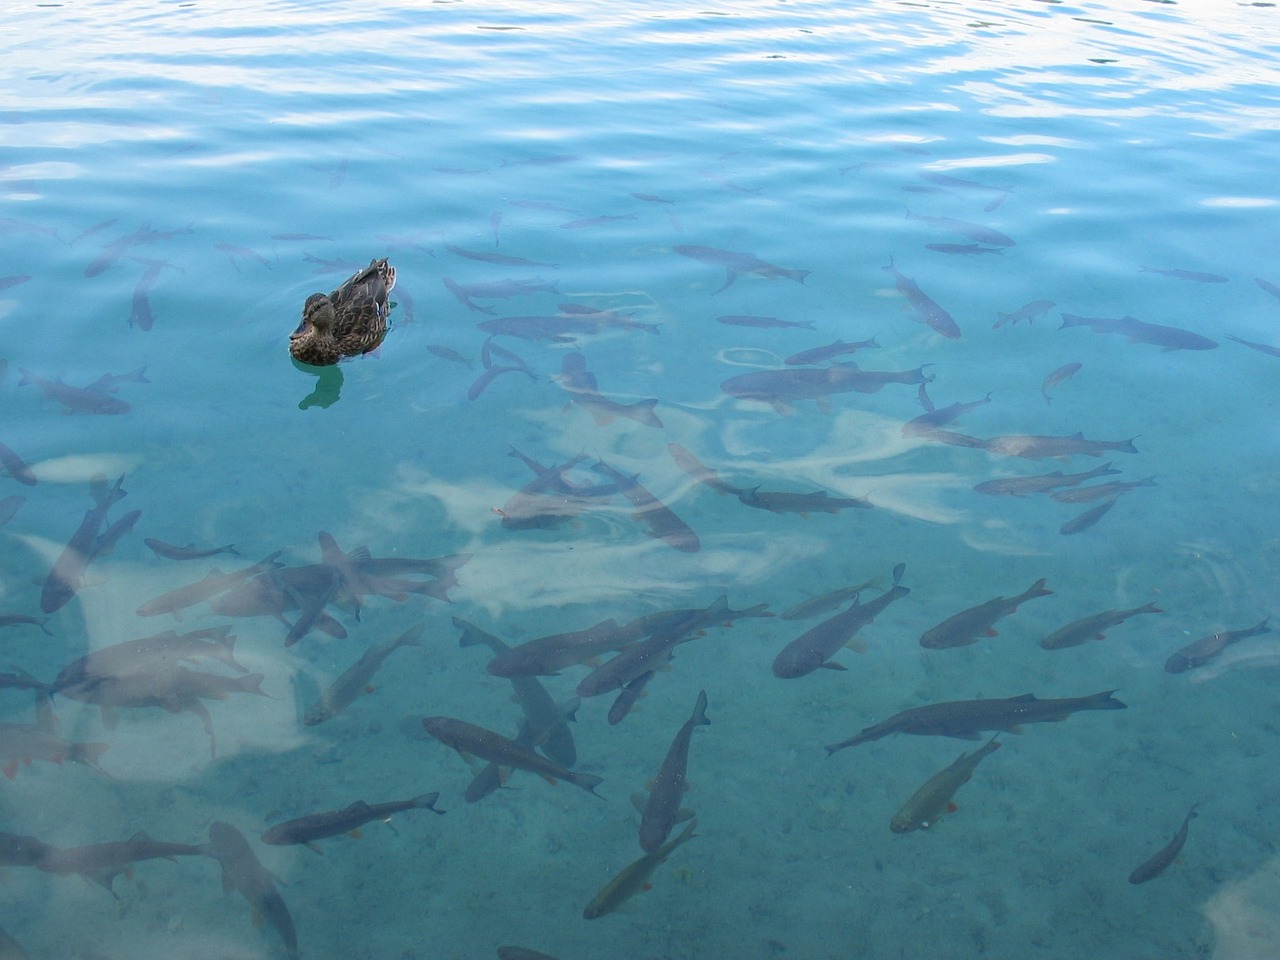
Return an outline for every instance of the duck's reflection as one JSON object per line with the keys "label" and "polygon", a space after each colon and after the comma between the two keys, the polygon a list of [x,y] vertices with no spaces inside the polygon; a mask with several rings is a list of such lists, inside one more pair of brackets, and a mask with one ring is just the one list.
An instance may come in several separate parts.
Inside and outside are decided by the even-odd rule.
{"label": "duck's reflection", "polygon": [[306,409],[313,406],[328,407],[340,399],[340,392],[343,382],[343,373],[338,365],[315,366],[290,358],[293,365],[300,371],[316,378],[316,382],[312,391],[299,402],[299,409]]}

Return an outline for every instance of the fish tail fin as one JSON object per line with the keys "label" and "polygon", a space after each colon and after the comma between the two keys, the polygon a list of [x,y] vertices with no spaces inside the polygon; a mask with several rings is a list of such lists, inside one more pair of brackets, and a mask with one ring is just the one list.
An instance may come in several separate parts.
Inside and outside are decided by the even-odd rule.
{"label": "fish tail fin", "polygon": [[573,782],[595,796],[603,798],[600,794],[596,793],[595,787],[603,782],[603,778],[596,775],[590,774],[576,773]]}
{"label": "fish tail fin", "polygon": [[725,283],[711,294],[713,296],[728,288],[737,278],[738,274],[730,268],[726,268],[726,274]]}
{"label": "fish tail fin", "polygon": [[707,698],[705,690],[699,692],[692,719],[694,725],[710,725],[711,721],[707,718],[705,713],[707,706]]}
{"label": "fish tail fin", "polygon": [[1136,436],[1122,442],[1117,448],[1123,452],[1132,453],[1139,453],[1133,442],[1138,437]]}
{"label": "fish tail fin", "polygon": [[1026,599],[1044,596],[1052,595],[1053,591],[1046,588],[1046,578],[1039,578],[1031,587],[1025,595]]}
{"label": "fish tail fin", "polygon": [[653,411],[658,402],[657,398],[641,400],[631,405],[629,409],[634,411],[636,420],[646,425],[662,428],[663,424]]}
{"label": "fish tail fin", "polygon": [[[780,274],[799,283],[803,284],[805,280],[811,271],[798,269],[780,269]],[[813,330],[812,324],[810,323],[806,325]]]}
{"label": "fish tail fin", "polygon": [[1117,690],[1107,690],[1086,698],[1085,705],[1087,709],[1124,709],[1128,706],[1114,697]]}
{"label": "fish tail fin", "polygon": [[17,386],[23,386],[37,381],[34,375],[30,373],[27,369],[19,367],[19,369],[21,376],[18,382]]}
{"label": "fish tail fin", "polygon": [[1062,313],[1062,323],[1059,329],[1081,325],[1085,325],[1087,322],[1085,318],[1074,315]]}
{"label": "fish tail fin", "polygon": [[415,808],[420,808],[429,809],[438,814],[443,815],[447,811],[437,809],[434,805],[439,798],[439,792],[430,792],[414,798],[411,802]]}

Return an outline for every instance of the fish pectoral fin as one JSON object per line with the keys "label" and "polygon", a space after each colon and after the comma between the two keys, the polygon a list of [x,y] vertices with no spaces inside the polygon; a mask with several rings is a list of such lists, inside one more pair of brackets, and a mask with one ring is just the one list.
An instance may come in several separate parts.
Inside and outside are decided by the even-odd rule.
{"label": "fish pectoral fin", "polygon": [[363,833],[360,828],[355,828],[347,832],[349,836],[354,839],[363,839]]}
{"label": "fish pectoral fin", "polygon": [[827,661],[822,664],[822,668],[831,670],[842,671],[848,670],[847,668],[835,661]]}
{"label": "fish pectoral fin", "polygon": [[848,641],[845,645],[845,647],[860,654],[865,654],[868,649],[866,642],[859,639],[855,638]]}
{"label": "fish pectoral fin", "polygon": [[324,851],[315,843],[311,841],[307,841],[304,845],[305,846],[314,853],[318,855],[324,855]]}
{"label": "fish pectoral fin", "polygon": [[959,809],[957,805],[953,802],[948,802],[946,809],[948,813],[954,813]]}
{"label": "fish pectoral fin", "polygon": [[999,635],[997,631],[993,628],[989,628],[985,631],[984,635],[990,637],[994,637]]}

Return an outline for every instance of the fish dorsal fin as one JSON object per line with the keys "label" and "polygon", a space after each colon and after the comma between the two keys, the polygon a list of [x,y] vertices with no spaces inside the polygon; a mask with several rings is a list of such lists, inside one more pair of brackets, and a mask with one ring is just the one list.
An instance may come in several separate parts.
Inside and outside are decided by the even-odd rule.
{"label": "fish dorsal fin", "polygon": [[1009,698],[1011,702],[1019,702],[1024,703],[1037,701],[1037,697],[1033,693],[1028,693],[1011,698]]}

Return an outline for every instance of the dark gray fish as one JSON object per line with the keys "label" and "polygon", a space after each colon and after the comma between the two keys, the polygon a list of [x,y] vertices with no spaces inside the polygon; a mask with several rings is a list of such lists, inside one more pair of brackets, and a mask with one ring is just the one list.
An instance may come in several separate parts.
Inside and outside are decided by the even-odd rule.
{"label": "dark gray fish", "polygon": [[907,211],[907,219],[918,220],[967,237],[976,242],[996,247],[1008,247],[1016,244],[1012,239],[999,231],[983,225],[946,217],[917,215]]}
{"label": "dark gray fish", "polygon": [[1245,639],[1272,631],[1269,627],[1269,618],[1264,618],[1261,622],[1250,628],[1233,631],[1223,631],[1197,640],[1183,647],[1169,657],[1165,664],[1165,671],[1171,673],[1180,673],[1200,666],[1219,655],[1230,645]]}
{"label": "dark gray fish", "polygon": [[791,355],[783,361],[788,365],[804,365],[817,364],[841,355],[853,353],[861,349],[881,347],[873,337],[867,340],[858,342],[846,342],[839,339],[828,346],[814,348]]}
{"label": "dark gray fish", "polygon": [[342,809],[307,815],[273,825],[260,836],[264,843],[275,845],[304,844],[318,853],[324,852],[314,845],[314,841],[358,832],[359,828],[372,821],[385,821],[395,814],[414,809],[428,809],[441,816],[446,812],[435,807],[440,793],[433,791],[405,801],[394,801],[370,804],[364,801],[357,801]]}
{"label": "dark gray fish", "polygon": [[1080,645],[1092,640],[1100,640],[1105,638],[1104,630],[1121,623],[1133,616],[1141,614],[1165,612],[1153,603],[1148,603],[1138,607],[1124,610],[1118,609],[1109,610],[1074,621],[1052,632],[1039,643],[1042,648],[1051,650]]}
{"label": "dark gray fish", "polygon": [[1280,347],[1246,340],[1240,338],[1233,335],[1227,335],[1227,339],[1234,341],[1273,357],[1280,357]]}
{"label": "dark gray fish", "polygon": [[893,587],[868,604],[860,604],[855,593],[851,607],[806,631],[786,645],[775,658],[772,668],[775,677],[792,680],[820,669],[845,670],[843,666],[831,659],[843,648],[850,645],[859,630],[872,622],[890,604],[910,593],[909,589],[898,584],[905,566],[895,567]]}
{"label": "dark gray fish", "polygon": [[1133,343],[1144,343],[1159,346],[1166,352],[1182,349],[1205,350],[1216,348],[1218,344],[1207,337],[1179,328],[1164,325],[1147,323],[1130,316],[1117,318],[1084,317],[1063,313],[1061,329],[1078,326],[1087,326],[1095,332],[1120,334]]}
{"label": "dark gray fish", "polygon": [[997,478],[977,484],[973,489],[977,492],[989,495],[1007,495],[1022,496],[1074,485],[1101,476],[1118,474],[1122,471],[1113,469],[1110,461],[1092,470],[1076,474],[1064,475],[1061,470],[1048,474],[1025,477],[1015,477]]}
{"label": "dark gray fish", "polygon": [[0,218],[0,235],[9,235],[46,236],[56,239],[60,239],[56,229],[7,218]]}
{"label": "dark gray fish", "polygon": [[1071,535],[1080,532],[1093,526],[1114,506],[1118,498],[1114,498],[1103,502],[1089,510],[1066,522],[1060,528],[1060,534]]}
{"label": "dark gray fish", "polygon": [[1264,279],[1259,278],[1255,278],[1255,283],[1266,292],[1279,299],[1280,299],[1280,286]]}
{"label": "dark gray fish", "polygon": [[[904,437],[914,436],[931,438],[940,433],[945,435],[947,431],[940,431],[939,428],[957,419],[967,413],[991,402],[991,394],[987,393],[983,398],[968,402],[957,402],[942,408],[933,408],[931,403],[927,404],[928,408],[925,413],[912,419],[903,425],[901,432]],[[922,400],[928,400],[923,382],[920,388]]]}
{"label": "dark gray fish", "polygon": [[788,328],[796,328],[815,329],[813,321],[794,321],[784,320],[774,317],[751,315],[723,315],[715,318],[717,322],[728,325],[765,329]]}
{"label": "dark gray fish", "polygon": [[793,412],[792,402],[811,398],[818,403],[820,410],[830,410],[828,397],[835,393],[848,392],[875,393],[889,383],[922,384],[933,378],[924,374],[924,366],[908,371],[870,371],[861,369],[855,361],[844,361],[828,367],[818,368],[795,368],[756,371],[732,377],[722,382],[720,390],[736,398],[769,403],[779,414],[788,415]]}
{"label": "dark gray fish", "polygon": [[941,736],[977,740],[982,732],[996,731],[1021,732],[1021,724],[1064,721],[1075,712],[1089,710],[1117,710],[1126,708],[1126,704],[1114,698],[1115,690],[1108,690],[1092,695],[1074,698],[1042,699],[1030,694],[1004,699],[980,699],[942,702],[909,709],[861,731],[849,739],[826,746],[828,756],[844,748],[879,739],[893,733],[932,736]]}
{"label": "dark gray fish", "polygon": [[1046,589],[1045,578],[1040,578],[1022,594],[1012,597],[999,596],[953,615],[925,632],[920,637],[921,646],[930,649],[948,648],[972,644],[982,636],[995,636],[994,622],[1018,610],[1021,604],[1030,599],[1051,595],[1053,591]]}
{"label": "dark gray fish", "polygon": [[686,787],[686,771],[692,734],[697,727],[712,722],[706,717],[707,697],[705,689],[698,694],[693,712],[677,732],[651,785],[647,801],[643,807],[639,832],[640,847],[650,854],[663,845],[680,816],[680,807]]}
{"label": "dark gray fish", "polygon": [[288,242],[324,241],[332,241],[333,237],[303,233],[282,233],[273,235],[272,234],[271,239],[279,241]]}
{"label": "dark gray fish", "polygon": [[[7,445],[0,443],[0,463],[11,478],[27,486],[32,486],[37,483],[37,479],[27,464]],[[16,498],[19,502],[23,498]],[[17,504],[12,508],[16,510]]]}
{"label": "dark gray fish", "polygon": [[536,376],[529,371],[527,367],[507,366],[492,366],[485,369],[481,375],[469,386],[467,393],[467,399],[474,402],[498,376],[506,373],[521,372],[525,373],[536,381]]}
{"label": "dark gray fish", "polygon": [[943,243],[925,244],[925,248],[938,252],[955,255],[998,254],[1002,253],[1003,249],[999,247],[988,247],[975,243],[965,244]]}
{"label": "dark gray fish", "polygon": [[33,616],[22,614],[6,614],[0,613],[0,628],[24,625],[31,625],[38,626],[45,635],[53,636],[46,626],[47,618],[38,618]]}
{"label": "dark gray fish", "polygon": [[1138,481],[1126,482],[1115,481],[1087,486],[1077,486],[1069,489],[1057,491],[1050,494],[1051,499],[1060,502],[1070,503],[1089,502],[1102,499],[1113,499],[1135,488],[1156,486],[1154,475]]}
{"label": "dark gray fish", "polygon": [[617,486],[619,493],[632,503],[635,509],[632,516],[647,527],[650,535],[681,551],[696,552],[700,550],[700,540],[694,531],[669,508],[639,483],[636,477],[628,477],[599,460],[592,469],[609,477]]}
{"label": "dark gray fish", "polygon": [[1165,871],[1174,861],[1185,844],[1188,834],[1190,820],[1197,816],[1195,803],[1186,815],[1181,826],[1170,841],[1163,848],[1133,871],[1128,878],[1131,884],[1140,884],[1155,878]]}
{"label": "dark gray fish", "polygon": [[617,493],[616,484],[588,485],[573,483],[564,476],[567,471],[585,459],[585,454],[581,454],[556,467],[545,467],[513,448],[509,454],[520,459],[535,472],[535,478],[519,490],[500,508],[493,509],[502,519],[502,525],[508,529],[544,529],[554,527],[598,505],[600,499]]}
{"label": "dark gray fish", "polygon": [[556,675],[563,669],[586,661],[599,654],[623,648],[644,635],[635,629],[620,629],[615,619],[609,618],[583,630],[559,633],[536,638],[497,653],[485,668],[489,674],[510,679],[521,676]]}
{"label": "dark gray fish", "polygon": [[604,426],[610,424],[618,417],[624,417],[651,427],[663,428],[662,422],[653,411],[658,399],[647,399],[628,404],[619,403],[604,396],[599,392],[595,376],[587,369],[585,356],[576,352],[569,352],[563,358],[558,383],[569,395],[572,402],[590,413],[597,425]]}
{"label": "dark gray fish", "polygon": [[545,262],[534,261],[514,256],[486,251],[474,251],[461,248],[449,243],[444,243],[445,249],[454,254],[465,258],[494,264],[510,266],[558,268],[557,264]]}
{"label": "dark gray fish", "polygon": [[256,261],[268,269],[271,269],[271,264],[260,254],[251,248],[226,242],[214,243],[214,248],[226,254],[239,273],[239,265],[237,261],[242,259]]}
{"label": "dark gray fish", "polygon": [[495,732],[461,720],[436,716],[423,719],[422,724],[431,736],[465,756],[470,755],[507,767],[534,773],[553,783],[558,780],[567,781],[597,796],[594,788],[604,781],[600,776],[570,770]]}
{"label": "dark gray fish", "polygon": [[459,363],[468,367],[472,367],[472,361],[463,356],[457,351],[447,346],[438,344],[428,344],[426,348],[432,354],[442,359],[452,362]]}
{"label": "dark gray fish", "polygon": [[73,246],[80,241],[98,233],[108,228],[116,223],[118,218],[110,218],[90,227],[83,231],[70,241],[68,245]]}
{"label": "dark gray fish", "polygon": [[1047,404],[1052,402],[1048,391],[1061,382],[1071,377],[1081,369],[1083,365],[1077,361],[1063,365],[1051,372],[1042,383],[1042,394]]}
{"label": "dark gray fish", "polygon": [[171,630],[155,635],[119,643],[95,650],[69,663],[60,671],[50,689],[74,699],[82,700],[91,699],[94,688],[104,683],[132,676],[161,673],[180,663],[214,659],[241,674],[249,672],[235,659],[234,648],[236,637],[230,634],[230,627],[224,626],[179,634]]}
{"label": "dark gray fish", "polygon": [[127,494],[121,487],[124,477],[123,473],[109,490],[105,488],[105,482],[91,481],[90,490],[96,504],[85,515],[80,525],[56,560],[42,587],[41,608],[44,613],[53,613],[69,602],[81,586],[85,570],[99,552],[101,534],[110,507]]}
{"label": "dark gray fish", "polygon": [[810,513],[819,512],[834,514],[845,508],[869,509],[872,505],[869,501],[859,498],[833,497],[823,491],[800,493],[780,491],[763,491],[758,486],[748,489],[739,489],[736,494],[740,502],[747,506],[762,509],[776,513],[796,513],[806,518]]}
{"label": "dark gray fish", "polygon": [[741,493],[740,489],[722,481],[714,471],[704,465],[695,455],[679,444],[673,442],[668,444],[668,450],[673,460],[681,469],[698,482],[713,489],[720,495],[731,494],[737,495]]}
{"label": "dark gray fish", "polygon": [[223,892],[238,890],[250,906],[255,916],[262,917],[276,929],[291,960],[298,960],[299,956],[295,926],[287,906],[276,888],[270,873],[260,862],[244,837],[236,828],[224,822],[216,821],[210,827],[209,855],[221,863]]}
{"label": "dark gray fish", "polygon": [[172,860],[177,856],[205,855],[208,851],[207,846],[176,843],[155,840],[144,831],[139,831],[126,841],[91,844],[67,849],[51,848],[35,863],[35,867],[48,873],[61,874],[79,873],[87,879],[103,886],[114,896],[113,882],[116,876],[129,870],[135,862],[159,858]]}
{"label": "dark gray fish", "polygon": [[566,303],[558,303],[558,308],[563,316],[568,316],[587,321],[595,325],[597,332],[607,328],[616,328],[628,331],[639,329],[656,335],[661,332],[657,324],[641,322],[633,319],[634,314],[624,314],[616,311],[600,309],[586,304]]}
{"label": "dark gray fish", "polygon": [[1229,281],[1228,277],[1210,273],[1177,269],[1164,269],[1145,266],[1140,266],[1140,272],[1154,273],[1165,277],[1189,281],[1205,283],[1224,283]]}
{"label": "dark gray fish", "polygon": [[810,271],[805,270],[784,268],[767,262],[750,253],[730,251],[712,247],[696,245],[678,245],[673,248],[676,253],[710,265],[722,267],[726,270],[726,280],[712,295],[720,292],[728,287],[740,276],[751,273],[771,280],[781,276],[803,284]]}
{"label": "dark gray fish", "polygon": [[934,171],[924,170],[917,173],[920,178],[938,186],[954,190],[983,193],[993,195],[992,199],[984,206],[984,210],[989,212],[997,208],[1010,193],[1007,189],[992,186],[975,181],[955,177]]}
{"label": "dark gray fish", "polygon": [[896,269],[891,258],[890,265],[881,268],[893,277],[898,292],[905,297],[921,321],[943,336],[952,339],[958,339],[961,335],[960,329],[948,312],[923,292],[916,282]]}
{"label": "dark gray fish", "polygon": [[64,383],[61,379],[50,381],[35,375],[20,367],[21,377],[18,383],[19,387],[32,383],[36,384],[48,398],[54,400],[64,406],[68,413],[115,415],[126,413],[131,409],[129,404],[103,391],[86,387],[77,387]]}
{"label": "dark gray fish", "polygon": [[650,670],[627,682],[619,691],[607,714],[607,721],[609,725],[617,725],[629,714],[639,700],[644,694],[648,682],[656,676],[656,671]]}
{"label": "dark gray fish", "polygon": [[163,235],[151,230],[149,224],[144,223],[134,233],[118,239],[106,245],[101,252],[85,269],[84,276],[89,277],[99,275],[119,260],[127,250],[136,245],[152,242]]}
{"label": "dark gray fish", "polygon": [[153,538],[145,538],[143,543],[160,556],[174,560],[185,560],[200,559],[224,553],[239,555],[239,551],[232,544],[211,548],[198,548],[193,542],[183,546],[178,546]]}
{"label": "dark gray fish", "polygon": [[583,915],[584,919],[594,919],[611,912],[636,893],[647,888],[649,878],[659,865],[665,862],[673,851],[681,845],[696,836],[697,820],[692,820],[680,834],[656,850],[645,855],[626,867],[608,882],[584,909]]}

